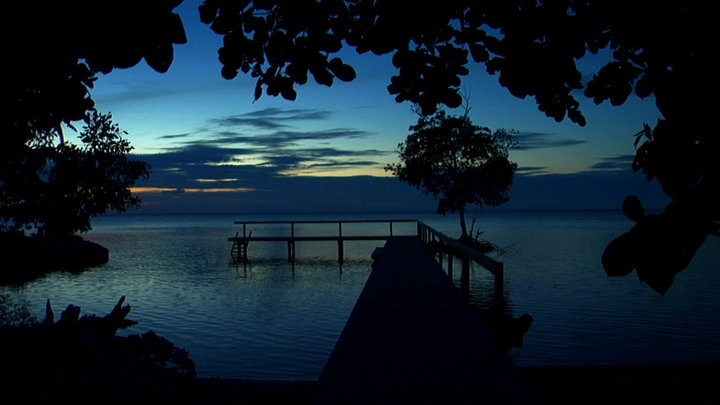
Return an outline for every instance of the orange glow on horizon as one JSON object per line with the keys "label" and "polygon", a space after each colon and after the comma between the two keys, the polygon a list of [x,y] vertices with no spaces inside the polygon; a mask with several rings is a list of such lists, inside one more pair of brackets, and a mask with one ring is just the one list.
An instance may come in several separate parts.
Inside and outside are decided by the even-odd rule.
{"label": "orange glow on horizon", "polygon": [[199,178],[194,181],[196,181],[202,183],[213,183],[228,182],[232,182],[240,180],[237,178],[231,178],[215,179],[211,179]]}
{"label": "orange glow on horizon", "polygon": [[385,177],[392,177],[392,174],[387,172],[381,167],[357,167],[350,166],[346,167],[342,167],[329,169],[324,167],[319,167],[297,168],[281,171],[278,173],[290,177],[349,177],[362,176]]}
{"label": "orange glow on horizon", "polygon": [[152,187],[133,187],[130,192],[140,194],[146,193],[149,194],[156,193],[154,194],[165,193],[217,193],[240,192],[249,192],[257,190],[253,188],[238,187],[232,188],[229,187],[225,188],[174,188]]}

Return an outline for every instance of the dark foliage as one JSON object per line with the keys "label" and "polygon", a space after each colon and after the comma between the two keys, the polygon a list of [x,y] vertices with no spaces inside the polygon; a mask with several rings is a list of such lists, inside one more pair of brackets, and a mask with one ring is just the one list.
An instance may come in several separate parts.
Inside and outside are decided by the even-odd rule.
{"label": "dark foliage", "polygon": [[411,133],[404,143],[398,144],[400,163],[387,165],[385,171],[390,171],[402,181],[415,186],[438,199],[438,213],[459,213],[463,241],[468,238],[465,216],[465,205],[471,205],[496,207],[509,200],[508,192],[512,184],[517,164],[508,161],[508,150],[513,144],[512,133],[505,130],[499,130],[492,132],[487,128],[476,125],[466,116],[448,116],[441,111],[432,116],[422,116],[416,125],[410,127]]}
{"label": "dark foliage", "polygon": [[0,328],[10,326],[20,327],[29,326],[35,323],[36,321],[35,317],[31,315],[26,302],[18,303],[14,302],[8,294],[2,293],[4,294],[0,294]]}
{"label": "dark foliage", "polygon": [[54,135],[37,134],[35,141],[25,146],[24,152],[23,176],[6,176],[1,189],[0,211],[1,229],[6,232],[22,232],[45,239],[59,239],[68,238],[79,232],[89,231],[91,218],[112,210],[120,212],[139,205],[140,199],[130,194],[130,188],[137,180],[148,176],[149,167],[146,163],[127,158],[132,148],[128,141],[122,138],[123,133],[111,120],[111,116],[92,112],[85,119],[86,126],[79,136],[80,145],[64,142],[53,144]]}
{"label": "dark foliage", "polygon": [[[94,103],[89,94],[98,73],[109,73],[114,69],[134,66],[143,59],[156,71],[165,72],[173,60],[173,44],[186,42],[183,24],[178,15],[172,12],[181,0],[164,0],[149,2],[140,0],[72,1],[27,0],[2,2],[0,6],[0,48],[5,62],[0,69],[2,88],[0,97],[3,113],[0,117],[0,214],[5,228],[20,229],[26,224],[40,225],[45,236],[65,236],[70,233],[89,229],[88,217],[102,213],[106,208],[117,209],[133,203],[124,186],[130,177],[141,175],[143,169],[135,163],[122,160],[128,145],[117,137],[117,128],[105,127],[99,132],[87,132],[87,143],[81,148],[66,144],[62,132],[62,126],[72,127],[73,122],[89,120],[88,125],[111,125],[94,112]],[[87,171],[92,169],[92,158],[96,158],[94,174]],[[51,147],[57,138],[57,146]]]}
{"label": "dark foliage", "polygon": [[165,72],[173,60],[173,44],[186,42],[183,25],[178,15],[172,11],[182,0],[161,0],[150,2],[141,0],[77,1],[26,0],[3,2],[0,8],[0,46],[5,62],[2,67],[3,91],[0,95],[4,111],[0,123],[0,149],[5,157],[12,157],[14,151],[34,139],[35,134],[46,132],[72,122],[81,120],[94,104],[88,92],[96,78],[96,73],[110,73],[113,69],[132,67],[143,59],[156,71]]}
{"label": "dark foliage", "polygon": [[[258,90],[265,86],[269,95],[295,95],[294,84],[305,84],[309,73],[321,84],[331,85],[334,77],[344,81],[353,79],[352,69],[332,56],[345,47],[360,53],[391,54],[398,71],[388,88],[398,101],[407,100],[420,105],[426,114],[432,114],[439,103],[456,108],[463,101],[457,92],[471,62],[485,64],[488,73],[497,74],[501,84],[517,97],[534,96],[540,110],[559,121],[567,117],[584,126],[585,121],[573,92],[585,88],[585,95],[597,102],[609,101],[614,105],[621,105],[633,91],[640,97],[655,95],[665,115],[667,108],[678,103],[669,97],[683,82],[711,79],[706,75],[694,78],[685,75],[696,69],[708,75],[717,64],[711,32],[711,6],[701,2],[680,0],[663,2],[639,1],[630,3],[618,0],[531,2],[520,0],[484,1],[336,0],[249,0],[239,1],[205,0],[199,9],[200,19],[225,39],[219,52],[223,76],[231,79],[240,71],[258,78]],[[576,61],[589,53],[594,54],[605,49],[613,50],[610,60],[584,86]],[[692,92],[699,90],[693,87],[681,91]]]}
{"label": "dark foliage", "polygon": [[45,319],[40,323],[25,323],[18,325],[7,325],[0,327],[0,350],[3,362],[0,372],[4,378],[16,379],[31,376],[39,382],[43,378],[60,377],[69,379],[72,375],[80,385],[83,379],[92,379],[94,375],[111,376],[121,380],[137,376],[149,378],[162,377],[172,377],[191,378],[195,376],[195,366],[187,351],[177,347],[167,340],[151,331],[141,335],[132,335],[125,337],[116,336],[117,330],[138,323],[126,318],[130,310],[130,305],[124,305],[124,295],[109,314],[101,317],[94,315],[80,315],[80,308],[70,304],[56,320],[48,299]]}
{"label": "dark foliage", "polygon": [[623,208],[625,215],[637,223],[631,230],[616,238],[607,246],[602,256],[602,263],[608,276],[626,276],[635,269],[639,279],[645,282],[655,291],[664,295],[672,285],[676,274],[686,268],[699,248],[705,240],[708,234],[713,232],[707,221],[688,215],[686,211],[669,208],[666,213],[646,215],[640,201],[634,196],[628,196],[625,201]]}

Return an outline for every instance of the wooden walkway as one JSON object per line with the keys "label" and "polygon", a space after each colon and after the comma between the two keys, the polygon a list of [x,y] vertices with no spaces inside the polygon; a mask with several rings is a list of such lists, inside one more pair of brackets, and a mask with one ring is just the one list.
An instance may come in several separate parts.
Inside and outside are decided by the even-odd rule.
{"label": "wooden walkway", "polygon": [[[287,242],[288,262],[295,263],[296,256],[296,242],[319,242],[336,241],[338,248],[338,262],[342,264],[344,260],[344,245],[346,241],[385,241],[394,235],[394,226],[405,223],[414,223],[413,233],[417,233],[418,221],[411,219],[384,219],[380,220],[327,220],[305,221],[235,221],[235,225],[242,225],[242,236],[238,230],[234,237],[229,237],[228,241],[233,242],[230,253],[234,264],[248,263],[248,250],[250,242]],[[353,224],[365,225],[372,224],[384,224],[389,227],[381,234],[348,234],[343,232],[344,227]],[[307,235],[301,236],[296,233],[297,227],[304,225],[316,226],[321,225],[332,225],[337,227],[335,234],[315,235]],[[248,228],[251,225],[263,226],[278,225],[285,227],[286,235],[252,235]]]}
{"label": "wooden walkway", "polygon": [[477,314],[467,310],[461,293],[452,283],[419,237],[397,236],[389,239],[382,250],[376,253],[372,271],[343,331],[318,381],[316,404],[538,404],[523,378],[507,356],[496,351],[494,337]]}

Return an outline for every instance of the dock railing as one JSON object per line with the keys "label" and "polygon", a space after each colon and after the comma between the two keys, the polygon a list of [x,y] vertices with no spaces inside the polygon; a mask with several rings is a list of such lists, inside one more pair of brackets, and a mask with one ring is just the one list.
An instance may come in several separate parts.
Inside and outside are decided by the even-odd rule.
{"label": "dock railing", "polygon": [[504,284],[504,263],[496,260],[488,256],[484,253],[442,233],[422,222],[418,220],[417,225],[418,236],[428,245],[439,254],[438,260],[442,267],[443,261],[443,253],[447,255],[447,270],[448,274],[452,279],[453,265],[453,258],[456,257],[460,259],[462,264],[461,281],[461,288],[466,295],[469,293],[470,260],[479,264],[494,275],[494,283],[495,297],[500,300],[503,296]]}
{"label": "dock railing", "polygon": [[[379,219],[375,220],[332,220],[300,221],[235,221],[235,225],[242,225],[242,236],[239,231],[235,236],[228,239],[233,245],[231,252],[235,264],[247,261],[247,247],[250,242],[286,242],[288,249],[288,261],[294,263],[296,259],[296,242],[321,241],[336,241],[338,245],[338,261],[343,264],[344,258],[344,245],[346,241],[383,241],[393,236],[398,235],[396,225],[402,223],[414,223],[418,220],[410,219]],[[348,232],[347,227],[352,224],[388,224],[386,228],[380,233],[354,232]],[[336,225],[336,232],[332,233],[326,231],[321,234],[308,235],[304,233],[303,225]],[[272,225],[281,225],[272,235],[257,229],[256,235],[251,235],[252,230],[249,228],[253,225],[265,226]],[[232,252],[241,252],[245,255],[237,255]],[[244,251],[237,248],[244,245]]]}
{"label": "dock railing", "polygon": [[[246,263],[248,259],[247,255],[249,242],[286,242],[288,251],[288,262],[295,263],[296,257],[296,242],[319,241],[336,241],[338,245],[338,263],[344,263],[344,245],[346,241],[384,241],[391,237],[403,235],[409,236],[416,235],[437,254],[439,263],[443,267],[444,255],[447,255],[447,275],[452,278],[454,258],[458,258],[462,264],[461,281],[461,289],[467,296],[469,292],[470,262],[476,262],[494,275],[494,286],[496,298],[503,298],[504,272],[504,264],[488,256],[482,252],[444,234],[421,221],[414,219],[378,219],[374,220],[333,220],[303,221],[235,221],[235,225],[242,225],[242,236],[239,230],[234,237],[227,238],[233,243],[231,251],[234,264]],[[383,233],[347,232],[347,227],[351,224],[388,224]],[[330,233],[325,232],[321,235],[308,235],[301,229],[303,225],[332,225],[336,225],[337,232]],[[253,235],[252,225],[265,226],[280,225],[279,229],[271,234],[264,232],[257,232]],[[416,231],[397,233],[396,225],[402,223],[416,223]]]}

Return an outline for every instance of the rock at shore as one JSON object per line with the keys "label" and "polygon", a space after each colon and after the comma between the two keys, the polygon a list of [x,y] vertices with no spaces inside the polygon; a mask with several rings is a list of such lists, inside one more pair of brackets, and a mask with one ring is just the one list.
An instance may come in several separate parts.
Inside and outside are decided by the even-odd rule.
{"label": "rock at shore", "polygon": [[92,267],[106,263],[109,259],[109,253],[108,249],[96,243],[77,238],[79,239],[52,241],[47,242],[36,247],[42,257],[39,264],[53,265],[54,264],[69,268],[79,268]]}

